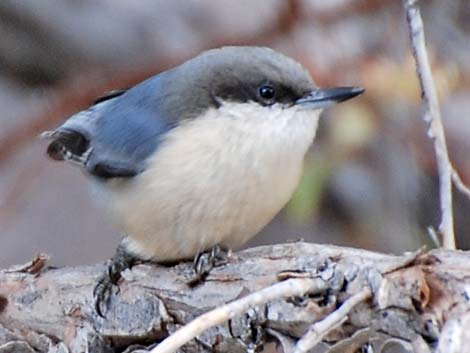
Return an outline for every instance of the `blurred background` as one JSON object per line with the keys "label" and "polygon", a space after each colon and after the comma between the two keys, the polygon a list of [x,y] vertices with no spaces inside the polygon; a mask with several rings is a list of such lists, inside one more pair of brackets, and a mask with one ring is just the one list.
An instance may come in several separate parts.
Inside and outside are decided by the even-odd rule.
{"label": "blurred background", "polygon": [[[69,115],[87,107],[98,96],[109,90],[128,87],[149,76],[176,65],[206,49],[226,45],[266,45],[292,56],[304,64],[320,86],[357,85],[367,88],[363,96],[325,112],[315,144],[307,158],[304,178],[293,200],[249,245],[304,239],[308,241],[353,246],[393,253],[416,249],[424,244],[433,246],[426,229],[439,224],[438,183],[434,154],[422,118],[420,91],[410,50],[402,3],[394,0],[236,0],[200,1],[172,0],[88,0],[0,0],[0,267],[27,261],[38,252],[47,252],[55,265],[89,264],[111,257],[120,238],[91,200],[86,176],[75,167],[46,159],[46,142],[38,139],[39,132],[57,126]],[[465,182],[470,185],[470,2],[466,0],[440,1],[420,1],[430,55],[441,105],[451,159]],[[470,248],[470,199],[454,191],[455,228],[460,248]]]}

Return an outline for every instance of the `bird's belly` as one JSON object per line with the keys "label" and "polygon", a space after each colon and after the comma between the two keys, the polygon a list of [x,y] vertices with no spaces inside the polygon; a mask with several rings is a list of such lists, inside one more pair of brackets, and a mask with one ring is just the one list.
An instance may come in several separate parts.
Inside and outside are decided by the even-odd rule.
{"label": "bird's belly", "polygon": [[242,176],[234,174],[230,177],[225,177],[202,180],[196,176],[192,182],[182,178],[171,178],[152,185],[142,184],[136,179],[127,192],[113,191],[111,211],[113,217],[128,237],[126,243],[129,251],[135,253],[138,257],[160,261],[168,261],[194,257],[199,252],[219,244],[228,248],[237,248],[259,232],[279,211],[288,201],[298,183],[301,167],[297,166],[295,171],[273,171],[272,176],[257,182],[252,181],[255,176],[246,175]]}
{"label": "bird's belly", "polygon": [[276,120],[256,120],[248,114],[244,120],[218,117],[202,119],[173,130],[150,161],[145,171],[128,181],[112,181],[107,185],[111,214],[128,237],[127,249],[139,257],[163,261],[191,258],[199,252],[218,244],[231,248],[239,247],[263,228],[288,201],[299,182],[305,153],[313,138],[317,121],[306,115],[302,121],[309,122],[304,125],[296,124],[290,126]]}

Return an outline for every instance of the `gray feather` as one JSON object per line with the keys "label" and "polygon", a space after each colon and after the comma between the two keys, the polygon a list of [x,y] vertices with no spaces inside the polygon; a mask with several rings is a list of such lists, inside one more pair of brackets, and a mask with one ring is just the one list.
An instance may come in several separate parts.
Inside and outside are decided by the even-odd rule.
{"label": "gray feather", "polygon": [[245,101],[257,99],[257,87],[267,81],[277,87],[279,103],[290,104],[314,87],[314,83],[302,67],[293,60],[266,48],[252,47],[226,47],[208,51],[189,61],[173,69],[152,77],[129,90],[116,92],[97,100],[98,104],[69,118],[64,124],[54,131],[46,132],[43,136],[52,140],[47,152],[54,159],[71,161],[82,166],[91,174],[102,178],[127,177],[136,175],[143,171],[150,156],[157,151],[167,132],[177,126],[181,121],[195,118],[210,108],[217,108],[224,100]]}

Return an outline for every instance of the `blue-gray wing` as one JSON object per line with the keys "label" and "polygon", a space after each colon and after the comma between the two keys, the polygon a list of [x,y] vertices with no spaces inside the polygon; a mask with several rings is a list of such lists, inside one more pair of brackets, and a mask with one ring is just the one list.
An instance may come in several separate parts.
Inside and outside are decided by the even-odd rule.
{"label": "blue-gray wing", "polygon": [[114,92],[107,96],[99,99],[95,105],[70,117],[66,122],[55,130],[45,132],[42,136],[51,140],[47,151],[50,157],[56,160],[66,160],[81,165],[88,173],[101,178],[132,177],[145,170],[147,160],[156,150],[165,133],[175,125],[175,119],[169,116],[162,107],[164,98],[157,93],[161,91],[162,82],[158,75],[126,91]]}

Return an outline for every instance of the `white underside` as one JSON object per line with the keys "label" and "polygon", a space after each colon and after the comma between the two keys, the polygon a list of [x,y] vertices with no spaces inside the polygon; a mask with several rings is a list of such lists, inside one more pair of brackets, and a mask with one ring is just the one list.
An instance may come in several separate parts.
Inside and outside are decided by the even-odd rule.
{"label": "white underside", "polygon": [[288,201],[298,184],[301,175],[304,156],[315,135],[319,111],[299,110],[295,107],[284,109],[275,106],[267,108],[254,104],[232,104],[208,111],[204,117],[186,122],[171,131],[152,158],[146,171],[129,181],[116,180],[106,183],[103,200],[115,221],[123,232],[128,235],[124,243],[129,251],[142,258],[167,261],[193,257],[197,253],[219,244],[229,248],[237,248],[253,236],[271,220]]}

